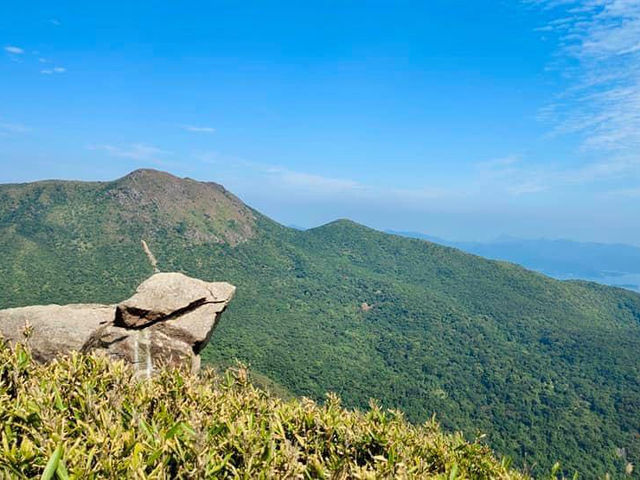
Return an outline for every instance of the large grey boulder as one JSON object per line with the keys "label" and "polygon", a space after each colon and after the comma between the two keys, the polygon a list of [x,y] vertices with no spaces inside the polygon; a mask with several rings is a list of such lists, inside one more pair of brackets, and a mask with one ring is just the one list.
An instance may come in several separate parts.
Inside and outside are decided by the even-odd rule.
{"label": "large grey boulder", "polygon": [[200,364],[199,353],[208,342],[221,314],[235,293],[235,287],[225,282],[207,282],[178,273],[157,273],[141,284],[133,296],[117,305],[82,304],[61,306],[57,305],[37,306],[0,310],[0,334],[11,342],[28,342],[36,359],[42,361],[49,361],[56,357],[73,351],[100,352],[116,359],[122,359],[134,365],[141,376],[150,376],[155,368],[161,365],[189,365],[193,371],[198,371]]}

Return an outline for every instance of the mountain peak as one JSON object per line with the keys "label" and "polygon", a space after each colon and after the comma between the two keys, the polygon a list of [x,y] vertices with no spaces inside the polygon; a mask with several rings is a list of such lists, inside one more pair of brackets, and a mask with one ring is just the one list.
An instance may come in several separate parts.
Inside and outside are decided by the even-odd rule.
{"label": "mountain peak", "polygon": [[314,228],[308,230],[311,231],[334,231],[351,230],[356,229],[362,231],[375,231],[375,229],[346,218],[340,218]]}
{"label": "mountain peak", "polygon": [[218,184],[207,182],[201,182],[188,178],[180,178],[169,173],[152,169],[138,169],[119,179],[110,183],[106,193],[111,200],[116,202],[122,214],[155,230],[174,231],[184,234],[197,243],[214,241],[234,245],[254,236],[254,213],[240,200]]}
{"label": "mountain peak", "polygon": [[164,171],[148,168],[141,168],[132,171],[126,175],[116,180],[116,182],[139,181],[164,181],[177,182],[185,180],[172,174]]}
{"label": "mountain peak", "polygon": [[33,203],[32,207],[38,214],[44,228],[52,229],[63,228],[74,223],[80,210],[97,219],[90,229],[84,224],[85,232],[76,231],[73,236],[88,244],[113,244],[133,236],[153,242],[179,240],[190,246],[212,243],[226,243],[233,246],[255,236],[255,213],[240,200],[221,186],[214,183],[202,182],[187,178],[180,178],[169,173],[152,169],[138,169],[116,180],[104,182],[74,182],[54,180],[9,186],[5,187],[5,211],[12,212],[18,211],[27,197]]}

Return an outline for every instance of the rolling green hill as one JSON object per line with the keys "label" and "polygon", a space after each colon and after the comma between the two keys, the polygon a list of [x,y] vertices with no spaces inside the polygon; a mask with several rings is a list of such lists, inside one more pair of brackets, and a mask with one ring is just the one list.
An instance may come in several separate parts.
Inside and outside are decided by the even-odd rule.
{"label": "rolling green hill", "polygon": [[385,407],[400,407],[411,421],[423,422],[434,414],[447,430],[463,430],[470,438],[482,433],[490,446],[536,474],[546,473],[558,459],[569,474],[576,470],[589,479],[608,473],[621,477],[628,464],[640,462],[640,294],[584,282],[560,282],[507,263],[488,260],[428,242],[385,234],[345,220],[303,232],[283,227],[246,206],[220,186],[144,170],[110,183],[53,182],[0,186],[0,308],[36,303],[85,301],[110,302],[125,298],[151,270],[139,245],[144,238],[158,258],[161,270],[178,270],[197,277],[233,282],[239,289],[204,355],[205,361],[226,366],[237,358],[292,393],[320,400],[328,390],[338,393],[348,407],[366,407],[373,396]]}

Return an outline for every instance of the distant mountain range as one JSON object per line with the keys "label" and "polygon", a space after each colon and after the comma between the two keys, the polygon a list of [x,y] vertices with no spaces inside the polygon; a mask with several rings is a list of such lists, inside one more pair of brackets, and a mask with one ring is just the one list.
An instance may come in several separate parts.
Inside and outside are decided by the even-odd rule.
{"label": "distant mountain range", "polygon": [[504,236],[490,242],[475,242],[451,241],[416,232],[409,232],[388,230],[387,233],[426,240],[460,249],[466,252],[492,259],[509,261],[561,280],[576,279],[592,281],[608,285],[640,291],[640,247],[621,244],[609,244],[578,242],[569,240],[533,239],[523,239]]}
{"label": "distant mountain range", "polygon": [[586,478],[621,477],[628,463],[640,464],[640,429],[637,416],[640,403],[640,294],[587,282],[562,282],[510,263],[489,260],[428,241],[389,235],[343,219],[304,232],[283,226],[252,209],[218,184],[178,178],[163,172],[142,169],[112,182],[74,182],[52,181],[0,186],[0,308],[33,304],[85,302],[112,303],[126,297],[153,271],[139,243],[143,238],[156,256],[161,271],[178,271],[207,280],[225,280],[237,286],[237,294],[202,355],[205,363],[221,367],[239,360],[292,394],[322,401],[329,390],[338,393],[346,406],[366,409],[373,397],[384,407],[401,409],[410,421],[422,423],[434,414],[447,430],[462,430],[469,438],[482,437],[500,454],[546,479],[556,460],[568,476],[579,470]]}

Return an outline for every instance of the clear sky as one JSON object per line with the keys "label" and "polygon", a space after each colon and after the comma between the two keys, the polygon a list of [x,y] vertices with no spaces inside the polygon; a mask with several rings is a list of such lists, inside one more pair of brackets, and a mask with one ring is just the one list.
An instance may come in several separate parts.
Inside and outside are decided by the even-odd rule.
{"label": "clear sky", "polygon": [[151,167],[202,180],[220,182],[253,206],[281,222],[308,228],[344,216],[380,229],[411,230],[451,239],[487,239],[504,234],[526,237],[558,237],[640,245],[640,0],[484,0],[268,2],[251,1],[111,2],[1,2],[0,11],[0,183],[52,178],[102,180],[117,178],[136,168]]}

